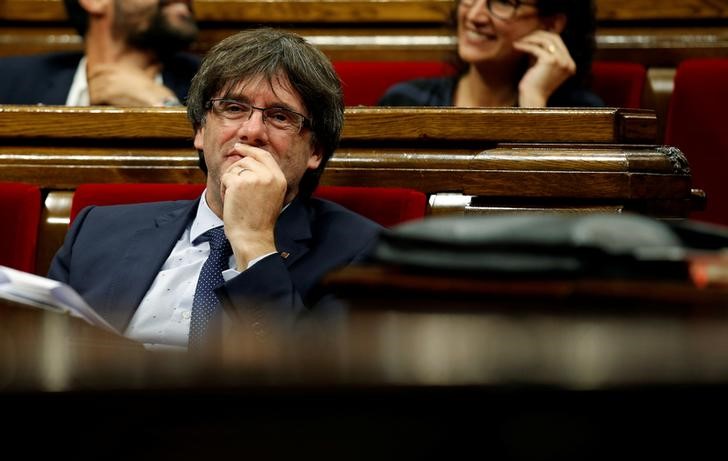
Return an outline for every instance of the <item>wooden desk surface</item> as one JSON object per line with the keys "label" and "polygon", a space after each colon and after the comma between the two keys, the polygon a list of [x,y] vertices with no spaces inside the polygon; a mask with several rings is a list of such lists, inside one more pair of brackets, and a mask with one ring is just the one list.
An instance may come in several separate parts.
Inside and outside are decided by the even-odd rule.
{"label": "wooden desk surface", "polygon": [[477,281],[456,277],[406,277],[394,271],[374,272],[367,268],[348,268],[332,275],[324,283],[350,306],[347,316],[326,323],[304,324],[295,334],[270,328],[264,338],[233,325],[219,354],[196,357],[177,351],[146,351],[122,338],[115,340],[103,331],[79,328],[80,320],[50,312],[0,304],[0,384],[0,391],[71,392],[94,390],[175,389],[240,389],[274,385],[314,388],[332,386],[511,386],[517,383],[573,390],[605,390],[628,386],[728,384],[728,288],[698,288],[685,282],[612,280],[510,280],[481,278]]}
{"label": "wooden desk surface", "polygon": [[[653,111],[606,108],[594,109],[535,109],[347,108],[341,143],[322,178],[322,184],[414,188],[429,194],[432,213],[485,213],[520,210],[583,211],[591,210],[636,211],[662,217],[685,217],[696,205],[689,167],[683,155],[676,149],[654,145],[657,122]],[[0,175],[3,180],[39,184],[47,194],[37,268],[42,274],[65,234],[73,188],[84,182],[134,182],[199,183],[204,181],[192,143],[192,133],[183,108],[142,109],[0,106]]]}
{"label": "wooden desk surface", "polygon": [[[195,15],[199,21],[228,21],[265,22],[380,22],[385,21],[421,23],[446,21],[452,6],[453,0],[328,0],[324,1],[314,0],[194,0]],[[656,8],[651,0],[637,0],[626,3],[620,0],[596,0],[598,21],[625,21],[719,19],[728,19],[728,4],[723,0],[666,0],[660,3],[660,8]],[[0,20],[63,21],[67,17],[61,0],[5,0],[0,11]]]}
{"label": "wooden desk surface", "polygon": [[[383,108],[346,108],[342,142],[395,140],[407,142],[416,141],[449,141],[572,143],[654,143],[656,139],[656,118],[654,112],[649,110],[609,108],[549,108],[539,109],[517,108],[441,108],[429,107],[407,108]],[[193,137],[184,108],[130,108],[43,106],[20,106],[0,105],[0,139],[31,139],[41,142],[45,140],[79,140],[84,139],[138,141],[162,140],[186,143]]]}
{"label": "wooden desk surface", "polygon": [[[564,293],[560,287],[543,283],[490,284],[490,294],[522,299],[507,311],[482,309],[468,312],[387,310],[386,306],[350,313],[347,321],[294,337],[258,339],[248,335],[231,337],[221,357],[198,362],[185,354],[142,351],[72,337],[69,317],[35,311],[11,312],[0,308],[0,400],[7,423],[4,432],[5,449],[21,449],[29,457],[68,454],[77,459],[96,459],[111,452],[122,459],[157,459],[170,456],[181,460],[247,455],[269,459],[380,459],[383,452],[400,459],[491,457],[502,459],[580,459],[615,459],[626,452],[648,456],[683,453],[694,458],[714,453],[723,446],[722,427],[711,415],[721,418],[728,405],[728,328],[727,303],[707,310],[638,308],[621,302],[619,291],[599,305],[542,308],[535,293]],[[645,299],[652,292],[660,297],[665,284],[639,286]],[[699,301],[703,295],[682,285],[678,291]],[[37,441],[39,417],[46,428],[42,443]],[[529,457],[513,457],[527,446]]]}

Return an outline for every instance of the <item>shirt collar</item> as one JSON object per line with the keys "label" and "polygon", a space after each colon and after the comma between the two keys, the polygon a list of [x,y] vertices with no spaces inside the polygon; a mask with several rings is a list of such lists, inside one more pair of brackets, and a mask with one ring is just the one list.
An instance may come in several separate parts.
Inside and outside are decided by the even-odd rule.
{"label": "shirt collar", "polygon": [[192,244],[202,235],[209,230],[224,225],[223,221],[212,211],[206,201],[206,188],[202,193],[198,206],[196,215],[192,223],[190,230],[190,243]]}
{"label": "shirt collar", "polygon": [[79,62],[66,101],[66,106],[89,106],[88,85],[86,71],[86,66],[87,60],[84,55]]}

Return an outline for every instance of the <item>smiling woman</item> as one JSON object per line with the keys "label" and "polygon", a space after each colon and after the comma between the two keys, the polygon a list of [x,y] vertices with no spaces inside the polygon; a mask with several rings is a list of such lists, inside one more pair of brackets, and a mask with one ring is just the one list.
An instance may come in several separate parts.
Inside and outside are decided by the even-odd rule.
{"label": "smiling woman", "polygon": [[401,106],[441,106],[486,107],[514,106],[529,107],[562,106],[603,106],[598,96],[586,90],[594,48],[595,10],[593,0],[459,0],[452,15],[456,27],[457,53],[454,59],[459,70],[456,76],[414,80],[396,85],[389,89],[378,105]]}

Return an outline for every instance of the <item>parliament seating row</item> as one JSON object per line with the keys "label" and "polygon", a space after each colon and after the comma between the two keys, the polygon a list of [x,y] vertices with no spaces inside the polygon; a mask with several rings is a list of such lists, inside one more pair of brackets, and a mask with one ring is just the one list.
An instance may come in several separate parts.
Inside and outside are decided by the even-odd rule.
{"label": "parliament seating row", "polygon": [[[346,106],[374,106],[390,86],[396,83],[416,78],[450,75],[454,73],[453,67],[442,61],[333,61],[334,66],[341,79],[344,92],[344,98]],[[639,63],[608,61],[599,61],[594,63],[592,70],[593,75],[591,85],[594,92],[600,96],[608,107],[641,108],[647,72],[645,66]]]}
{"label": "parliament seating row", "polygon": [[[243,28],[264,24],[294,29],[320,46],[335,59],[439,59],[453,48],[452,34],[448,26],[453,0],[343,0],[323,2],[315,0],[194,0],[194,7],[201,31],[196,51],[204,52],[223,37]],[[708,0],[663,0],[658,9],[651,1],[596,0],[598,32],[597,39],[599,59],[626,60],[651,66],[674,67],[677,61],[688,57],[724,55],[728,42],[728,35],[723,26],[728,16],[728,6],[724,1]],[[67,25],[62,0],[4,0],[0,9],[0,22],[3,26],[3,38],[0,42],[0,55],[64,49],[78,49],[82,39]]]}
{"label": "parliament seating row", "polygon": [[[313,193],[314,197],[330,200],[362,215],[386,227],[390,227],[405,222],[425,217],[427,203],[425,194],[419,191],[403,188],[334,186],[321,186]],[[75,189],[70,214],[71,223],[83,208],[92,205],[111,205],[157,201],[196,199],[204,189],[204,184],[127,183],[123,184],[99,184],[81,184]]]}
{"label": "parliament seating row", "polygon": [[[0,221],[4,222],[2,239],[0,239],[0,265],[32,273],[35,269],[37,246],[42,211],[41,190],[37,185],[7,182],[0,184]],[[328,199],[371,219],[386,227],[425,217],[427,204],[425,194],[419,191],[403,188],[321,186],[314,193],[315,197]],[[92,205],[112,205],[156,201],[193,199],[199,196],[204,188],[204,184],[127,183],[123,184],[82,184],[77,187],[73,196],[70,214],[71,223],[83,208]]]}
{"label": "parliament seating row", "polygon": [[[202,31],[193,51],[202,54],[221,39],[242,29],[263,24],[287,28],[301,34],[321,49],[334,61],[445,61],[455,49],[455,39],[447,23],[453,0],[342,0],[324,2],[313,0],[195,0],[193,5]],[[723,0],[667,0],[660,2],[659,8],[649,1],[596,0],[597,10],[596,61],[634,62],[647,68],[647,78],[641,107],[657,110],[661,133],[663,132],[675,68],[685,58],[728,57],[728,30],[725,26],[728,15],[728,4]],[[5,0],[0,7],[0,56],[82,49],[82,38],[67,24],[61,0]]]}
{"label": "parliament seating row", "polygon": [[[631,211],[664,218],[683,218],[700,205],[700,184],[693,185],[684,156],[679,150],[655,145],[656,121],[654,112],[638,109],[602,108],[525,109],[519,108],[391,108],[349,107],[345,113],[345,125],[340,144],[320,180],[323,186],[395,187],[412,188],[427,196],[429,214],[488,214],[506,212],[544,212]],[[66,233],[74,190],[83,183],[149,183],[198,184],[205,181],[192,143],[190,127],[183,108],[89,108],[26,106],[1,106],[0,111],[0,178],[5,181],[26,182],[40,186],[45,196],[36,270],[43,273]]]}

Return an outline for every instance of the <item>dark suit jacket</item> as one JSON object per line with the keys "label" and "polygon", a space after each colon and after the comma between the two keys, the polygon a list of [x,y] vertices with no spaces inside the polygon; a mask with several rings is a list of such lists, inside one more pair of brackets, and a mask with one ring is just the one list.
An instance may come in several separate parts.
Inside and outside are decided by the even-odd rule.
{"label": "dark suit jacket", "polygon": [[[113,326],[123,332],[172,249],[188,224],[194,218],[198,200],[97,207],[88,207],[79,214],[68,231],[65,242],[51,263],[48,277],[69,284],[103,317]],[[321,299],[323,294],[314,289],[324,275],[335,268],[366,258],[373,249],[381,229],[379,225],[328,201],[317,199],[306,201],[295,199],[281,215],[275,229],[276,244],[280,253],[265,258],[224,285],[218,292],[232,315],[238,315],[257,325],[264,325],[272,319],[286,322],[299,318]]]}
{"label": "dark suit jacket", "polygon": [[[0,59],[0,104],[65,105],[66,100],[82,53],[53,53],[44,55],[16,56]],[[179,53],[164,62],[162,75],[164,84],[176,94],[180,101],[186,100],[191,80],[199,66],[199,58],[191,54]]]}

